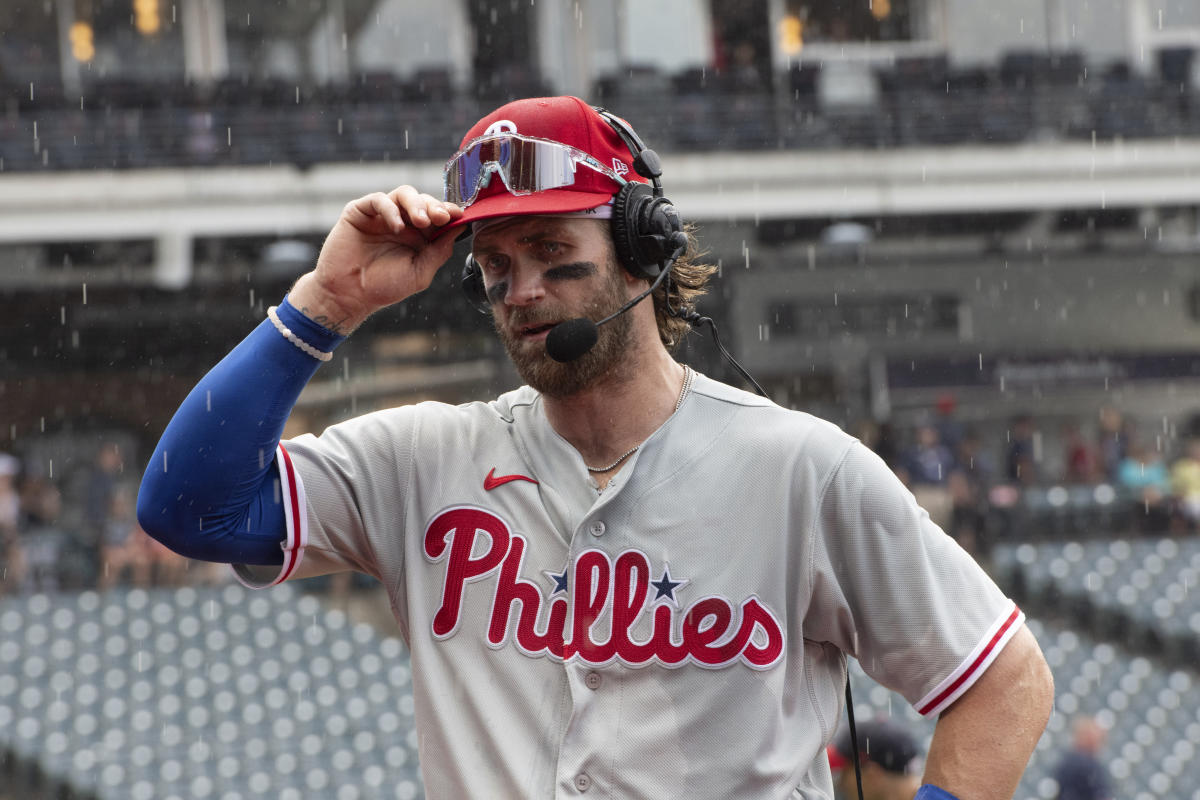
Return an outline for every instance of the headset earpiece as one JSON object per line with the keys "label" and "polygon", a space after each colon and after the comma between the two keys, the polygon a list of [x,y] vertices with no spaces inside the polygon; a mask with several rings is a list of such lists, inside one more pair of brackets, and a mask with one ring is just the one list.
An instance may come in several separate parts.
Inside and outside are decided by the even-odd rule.
{"label": "headset earpiece", "polygon": [[[651,180],[656,180],[661,177],[662,173],[661,162],[656,152],[650,149],[643,149],[641,152],[636,154],[633,164],[635,171],[641,176]],[[661,186],[659,190],[661,193]]]}
{"label": "headset earpiece", "polygon": [[635,131],[625,122],[602,107],[593,107],[609,124],[629,149],[633,158],[634,171],[651,183],[630,182],[623,186],[614,199],[611,226],[617,256],[626,269],[636,277],[653,282],[660,274],[664,264],[681,255],[687,244],[687,238],[681,217],[672,203],[664,197],[661,181],[662,170],[660,158],[654,150],[647,148]]}
{"label": "headset earpiece", "polygon": [[686,247],[687,240],[681,217],[673,205],[650,185],[638,182],[628,182],[614,198],[611,222],[611,228],[615,251],[620,263],[635,277],[652,281],[661,273],[662,265]]}
{"label": "headset earpiece", "polygon": [[481,272],[477,263],[473,257],[472,253],[468,252],[461,275],[460,285],[469,302],[483,314],[490,314],[491,309],[484,286]]}

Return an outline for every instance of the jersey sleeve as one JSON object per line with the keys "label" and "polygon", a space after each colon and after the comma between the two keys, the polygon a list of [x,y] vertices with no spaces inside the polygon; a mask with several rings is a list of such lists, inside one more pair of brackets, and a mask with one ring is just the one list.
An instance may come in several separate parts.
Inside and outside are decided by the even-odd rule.
{"label": "jersey sleeve", "polygon": [[876,455],[859,443],[852,445],[828,480],[821,495],[811,561],[813,596],[805,622],[806,638],[830,642],[857,659],[870,677],[903,695],[923,715],[936,715],[949,706],[979,678],[1023,623],[1023,615],[967,552],[933,523],[908,490]]}
{"label": "jersey sleeve", "polygon": [[292,579],[356,570],[382,580],[384,574],[398,574],[403,556],[403,530],[412,462],[412,446],[415,415],[411,406],[364,415],[330,427],[318,437],[308,434],[280,443],[277,460],[287,536],[283,566],[270,568],[237,563],[234,568],[239,581],[256,589]]}

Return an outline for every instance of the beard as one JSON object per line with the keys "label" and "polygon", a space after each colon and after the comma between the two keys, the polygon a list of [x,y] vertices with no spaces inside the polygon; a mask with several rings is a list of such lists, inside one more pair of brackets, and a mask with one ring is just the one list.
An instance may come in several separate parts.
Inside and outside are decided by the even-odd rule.
{"label": "beard", "polygon": [[[497,333],[522,380],[540,393],[553,397],[563,397],[578,393],[600,379],[615,376],[631,345],[632,316],[623,313],[600,327],[596,344],[581,357],[566,363],[555,361],[547,354],[544,341],[534,343],[524,342],[510,332],[515,328],[552,319],[560,319],[564,316],[555,309],[516,309],[510,316],[507,326],[496,325]],[[596,321],[611,314],[628,300],[624,295],[624,281],[619,270],[610,265],[609,276],[601,288],[600,294],[579,315]]]}

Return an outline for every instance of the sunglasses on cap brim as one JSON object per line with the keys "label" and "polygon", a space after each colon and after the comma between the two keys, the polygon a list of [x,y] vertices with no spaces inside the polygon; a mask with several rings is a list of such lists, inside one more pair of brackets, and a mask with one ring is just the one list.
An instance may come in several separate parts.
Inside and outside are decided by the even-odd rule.
{"label": "sunglasses on cap brim", "polygon": [[448,161],[444,169],[444,191],[446,200],[465,207],[474,202],[482,189],[489,185],[493,175],[498,175],[512,195],[524,195],[571,186],[575,183],[576,167],[581,165],[608,177],[622,187],[627,183],[625,179],[590,155],[574,147],[550,140],[509,133],[481,137],[471,141]]}

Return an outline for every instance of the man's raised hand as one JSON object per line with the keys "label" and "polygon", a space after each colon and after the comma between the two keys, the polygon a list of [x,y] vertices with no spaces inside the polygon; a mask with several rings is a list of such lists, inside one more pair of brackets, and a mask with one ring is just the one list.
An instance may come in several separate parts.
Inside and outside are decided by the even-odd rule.
{"label": "man's raised hand", "polygon": [[324,242],[314,271],[302,276],[288,295],[291,304],[313,320],[338,333],[348,334],[375,311],[402,300],[427,288],[436,272],[451,256],[455,237],[449,234],[438,236],[444,226],[461,217],[464,209],[419,191],[405,184],[386,194],[378,191],[349,202]]}

